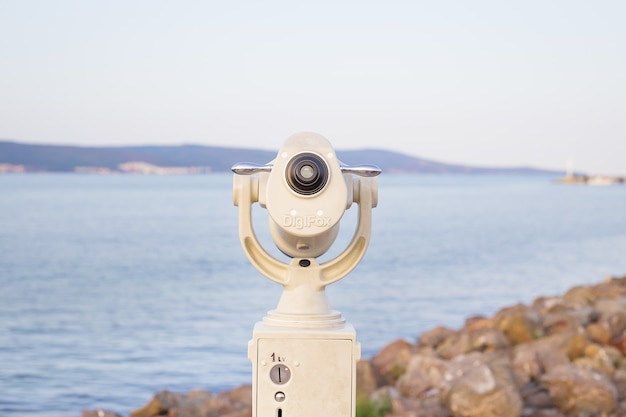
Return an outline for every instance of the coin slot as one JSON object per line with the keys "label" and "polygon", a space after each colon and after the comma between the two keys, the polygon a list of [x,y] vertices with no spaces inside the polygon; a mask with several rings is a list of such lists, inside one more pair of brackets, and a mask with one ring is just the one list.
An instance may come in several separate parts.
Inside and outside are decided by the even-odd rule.
{"label": "coin slot", "polygon": [[278,364],[273,367],[270,371],[270,378],[272,382],[278,385],[282,385],[286,383],[290,380],[291,374],[290,368],[283,364]]}

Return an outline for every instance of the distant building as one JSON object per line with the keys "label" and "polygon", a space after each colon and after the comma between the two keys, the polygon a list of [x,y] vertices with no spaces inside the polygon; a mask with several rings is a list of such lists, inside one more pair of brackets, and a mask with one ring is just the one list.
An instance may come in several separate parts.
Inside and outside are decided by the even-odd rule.
{"label": "distant building", "polygon": [[26,169],[24,165],[16,165],[12,164],[0,163],[0,174],[9,173],[22,173],[26,172]]}
{"label": "distant building", "polygon": [[210,167],[162,167],[144,162],[134,161],[121,164],[118,165],[118,168],[121,172],[128,173],[150,175],[176,175],[195,174],[212,172]]}

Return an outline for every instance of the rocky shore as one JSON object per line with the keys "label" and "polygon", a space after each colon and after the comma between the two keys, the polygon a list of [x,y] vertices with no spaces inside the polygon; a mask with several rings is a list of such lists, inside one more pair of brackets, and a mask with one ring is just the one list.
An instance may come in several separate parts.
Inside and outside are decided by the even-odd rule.
{"label": "rocky shore", "polygon": [[[626,417],[626,276],[620,278],[611,277],[596,285],[574,287],[561,296],[538,297],[531,305],[519,304],[504,308],[491,317],[469,317],[460,330],[438,327],[425,332],[413,343],[401,340],[392,342],[371,359],[359,361],[357,372],[357,417],[381,417],[385,415],[396,417]],[[145,406],[131,413],[131,417],[247,417],[251,415],[251,385],[243,385],[233,390],[216,394],[200,390],[187,393],[158,392]],[[114,412],[103,410],[83,411],[83,417],[118,417]]]}

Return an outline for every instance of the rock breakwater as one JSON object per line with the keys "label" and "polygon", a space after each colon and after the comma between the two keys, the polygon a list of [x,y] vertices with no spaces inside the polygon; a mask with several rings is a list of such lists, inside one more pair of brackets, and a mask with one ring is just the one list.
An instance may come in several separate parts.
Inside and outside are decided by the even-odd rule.
{"label": "rock breakwater", "polygon": [[[357,369],[357,416],[371,415],[371,410],[394,417],[593,417],[626,417],[626,276],[620,278],[611,277],[596,285],[574,287],[561,296],[539,297],[530,304],[519,304],[504,308],[491,317],[469,317],[461,329],[455,330],[440,326],[423,333],[414,343],[401,340],[392,342],[371,359],[359,361]],[[243,385],[230,391],[214,394],[204,391],[195,391],[185,394],[164,391],[156,394],[149,403],[131,413],[131,417],[247,417],[251,415],[251,385]],[[119,415],[107,410],[83,411],[83,417],[114,417]]]}

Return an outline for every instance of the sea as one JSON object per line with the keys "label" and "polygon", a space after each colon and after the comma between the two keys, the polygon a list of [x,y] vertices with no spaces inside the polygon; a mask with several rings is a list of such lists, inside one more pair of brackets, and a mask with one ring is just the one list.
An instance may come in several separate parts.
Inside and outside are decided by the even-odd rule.
{"label": "sea", "polygon": [[[103,408],[125,415],[147,403],[156,392],[167,390],[184,393],[196,389],[218,392],[251,382],[251,366],[247,359],[247,344],[254,324],[276,305],[283,288],[260,275],[248,261],[238,239],[237,208],[233,204],[231,174],[163,176],[50,174],[0,175],[0,416],[80,416],[81,410]],[[460,328],[468,316],[493,315],[501,308],[517,303],[532,303],[537,296],[561,294],[572,286],[596,284],[609,276],[626,276],[626,186],[561,185],[548,176],[440,175],[404,175],[383,173],[378,180],[379,203],[373,211],[372,232],[367,255],[353,272],[327,289],[329,301],[356,329],[365,359],[398,338],[414,342],[421,333],[438,325]],[[344,214],[339,238],[324,259],[332,259],[349,243],[357,221],[356,204]],[[269,236],[266,210],[254,205],[254,227],[263,245],[280,258]]]}

